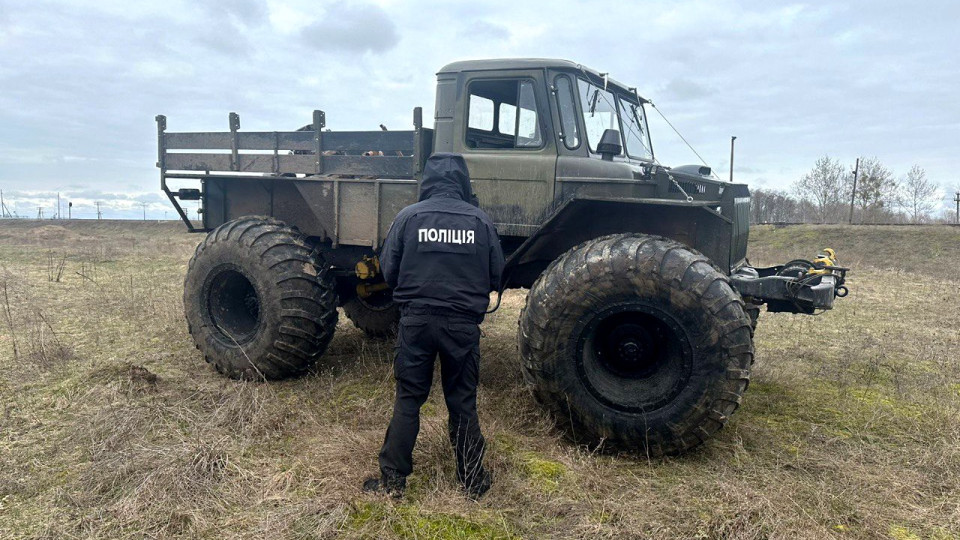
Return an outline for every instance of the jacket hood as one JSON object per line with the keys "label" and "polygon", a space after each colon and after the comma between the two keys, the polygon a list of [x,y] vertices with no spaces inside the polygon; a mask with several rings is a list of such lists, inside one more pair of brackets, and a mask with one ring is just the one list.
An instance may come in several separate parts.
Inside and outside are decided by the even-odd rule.
{"label": "jacket hood", "polygon": [[454,153],[435,153],[428,158],[424,167],[420,188],[420,196],[418,200],[422,201],[437,196],[458,198],[466,202],[471,202],[472,196],[469,174],[465,161],[462,155]]}

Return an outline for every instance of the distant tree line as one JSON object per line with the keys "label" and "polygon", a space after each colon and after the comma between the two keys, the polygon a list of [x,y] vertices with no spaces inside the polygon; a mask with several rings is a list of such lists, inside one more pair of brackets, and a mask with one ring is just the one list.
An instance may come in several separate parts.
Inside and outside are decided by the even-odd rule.
{"label": "distant tree line", "polygon": [[795,182],[789,191],[773,189],[752,189],[751,222],[756,223],[787,222],[808,223],[913,223],[954,222],[955,216],[952,211],[944,210],[937,214],[944,192],[936,183],[930,180],[921,166],[915,165],[905,174],[898,177],[875,157],[860,159],[855,189],[853,170],[846,170],[839,161],[825,155],[817,160],[812,169]]}

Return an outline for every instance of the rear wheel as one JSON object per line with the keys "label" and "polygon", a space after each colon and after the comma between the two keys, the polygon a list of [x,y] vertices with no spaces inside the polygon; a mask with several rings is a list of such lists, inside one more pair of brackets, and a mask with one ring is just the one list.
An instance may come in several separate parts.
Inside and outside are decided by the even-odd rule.
{"label": "rear wheel", "polygon": [[399,305],[393,301],[390,290],[377,292],[365,298],[355,295],[348,299],[343,305],[344,312],[357,328],[361,330],[368,336],[372,338],[389,338],[395,336],[399,322],[400,316]]}
{"label": "rear wheel", "polygon": [[596,239],[577,246],[552,263],[532,287],[520,319],[520,347],[523,372],[537,399],[546,405],[575,438],[590,442],[607,441],[652,455],[678,453],[698,445],[723,426],[739,404],[748,383],[753,351],[750,320],[739,296],[732,290],[726,277],[703,256],[674,241],[637,234],[621,234]]}
{"label": "rear wheel", "polygon": [[271,217],[245,217],[227,223],[212,231],[198,247],[188,266],[184,292],[184,305],[190,333],[206,360],[228,377],[251,379],[277,379],[302,374],[320,358],[332,338],[337,320],[337,298],[333,280],[320,254],[313,250],[297,230]]}

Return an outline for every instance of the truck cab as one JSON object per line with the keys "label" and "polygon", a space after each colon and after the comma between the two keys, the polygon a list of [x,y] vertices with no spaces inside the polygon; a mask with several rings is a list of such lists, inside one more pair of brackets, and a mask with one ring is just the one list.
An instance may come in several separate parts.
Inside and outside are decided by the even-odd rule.
{"label": "truck cab", "polygon": [[[435,122],[435,150],[462,153],[467,161],[477,193],[484,207],[506,235],[529,236],[538,228],[544,213],[555,201],[571,197],[575,193],[630,197],[642,197],[652,195],[636,181],[648,173],[655,163],[644,108],[646,103],[635,90],[590,69],[569,61],[531,59],[527,60],[487,60],[456,62],[443,67],[438,74]],[[621,150],[605,160],[597,148],[606,129],[616,130]],[[597,181],[602,179],[606,189],[596,190]]]}
{"label": "truck cab", "polygon": [[[647,119],[647,101],[635,89],[597,71],[567,60],[506,59],[454,62],[438,72],[433,150],[460,153],[465,156],[481,206],[492,216],[511,256],[509,272],[515,283],[527,285],[552,260],[575,242],[626,229],[674,238],[706,254],[730,271],[744,263],[748,231],[749,193],[745,185],[725,183],[712,176],[709,167],[685,166],[672,169],[660,165],[655,156]],[[558,231],[568,241],[557,244]],[[611,219],[595,220],[598,212]]]}

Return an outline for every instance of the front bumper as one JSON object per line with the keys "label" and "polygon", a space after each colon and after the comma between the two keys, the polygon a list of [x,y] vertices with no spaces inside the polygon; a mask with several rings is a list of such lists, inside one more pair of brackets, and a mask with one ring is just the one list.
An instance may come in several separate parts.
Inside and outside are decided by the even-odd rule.
{"label": "front bumper", "polygon": [[760,304],[765,302],[768,311],[812,314],[817,310],[833,309],[835,298],[846,296],[847,290],[842,284],[844,278],[843,274],[833,273],[819,275],[793,276],[778,275],[783,267],[775,267],[756,269],[748,266],[738,269],[731,277],[732,284],[745,300]]}

